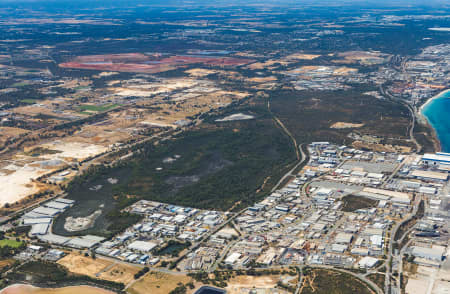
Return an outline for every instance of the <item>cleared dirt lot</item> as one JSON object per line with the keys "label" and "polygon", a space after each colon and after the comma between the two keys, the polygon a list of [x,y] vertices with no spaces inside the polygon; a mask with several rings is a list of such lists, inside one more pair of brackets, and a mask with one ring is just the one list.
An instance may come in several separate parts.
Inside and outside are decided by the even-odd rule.
{"label": "cleared dirt lot", "polygon": [[[46,171],[40,168],[34,167],[29,164],[27,164],[16,162],[16,164],[12,163],[2,167],[0,170],[0,182],[2,183],[0,186],[0,194],[3,196],[0,200],[0,207],[7,203],[11,204],[21,200],[27,196],[40,191],[42,185],[33,182],[30,180],[38,177],[46,172]],[[0,162],[0,166],[6,163],[4,162]]]}
{"label": "cleared dirt lot", "polygon": [[322,55],[310,54],[303,54],[299,53],[297,54],[293,54],[286,57],[286,59],[292,59],[307,60],[311,60],[319,57]]}
{"label": "cleared dirt lot", "polygon": [[81,255],[75,254],[69,254],[63,258],[58,261],[58,263],[66,267],[70,272],[86,275],[93,277],[96,277],[96,274],[100,272],[109,266],[110,266],[114,263],[111,261],[99,258],[94,259],[90,257],[86,257]]}
{"label": "cleared dirt lot", "polygon": [[[261,289],[269,289],[274,288],[279,280],[280,276],[278,275],[270,275],[266,276],[262,276],[258,277],[252,276],[239,276],[235,277],[228,281],[228,285],[226,289],[228,294],[239,294],[245,289],[250,289],[254,288]],[[284,293],[281,290],[280,293]]]}
{"label": "cleared dirt lot", "polygon": [[364,126],[364,124],[354,123],[341,122],[337,122],[330,126],[330,128],[338,129],[353,128],[359,128],[363,126]]}
{"label": "cleared dirt lot", "polygon": [[191,278],[184,275],[173,275],[164,273],[156,272],[150,272],[141,279],[134,284],[128,289],[128,293],[133,294],[166,294],[176,288],[178,283],[182,283],[185,284],[190,282]]}
{"label": "cleared dirt lot", "polygon": [[107,280],[116,282],[123,283],[126,285],[134,280],[134,274],[135,274],[141,269],[139,268],[134,266],[123,264],[117,264],[113,266],[113,267],[99,275],[99,278]]}
{"label": "cleared dirt lot", "polygon": [[15,260],[13,259],[7,259],[3,260],[0,260],[0,269],[3,269],[4,267],[9,266],[13,264],[14,264]]}
{"label": "cleared dirt lot", "polygon": [[2,144],[8,139],[12,137],[18,136],[25,133],[28,133],[28,131],[26,130],[14,127],[0,127],[0,144]]}
{"label": "cleared dirt lot", "polygon": [[98,258],[94,259],[90,257],[86,257],[78,254],[69,254],[57,262],[66,267],[70,271],[76,273],[85,275],[96,278],[127,284],[134,280],[134,274],[138,272],[140,268],[135,266],[118,263],[102,258]]}

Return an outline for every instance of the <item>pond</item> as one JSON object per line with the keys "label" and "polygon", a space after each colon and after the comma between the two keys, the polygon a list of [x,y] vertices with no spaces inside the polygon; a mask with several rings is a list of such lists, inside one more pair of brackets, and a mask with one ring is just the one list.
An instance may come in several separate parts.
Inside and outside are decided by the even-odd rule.
{"label": "pond", "polygon": [[208,286],[203,286],[197,290],[194,294],[225,294],[226,292],[225,290]]}

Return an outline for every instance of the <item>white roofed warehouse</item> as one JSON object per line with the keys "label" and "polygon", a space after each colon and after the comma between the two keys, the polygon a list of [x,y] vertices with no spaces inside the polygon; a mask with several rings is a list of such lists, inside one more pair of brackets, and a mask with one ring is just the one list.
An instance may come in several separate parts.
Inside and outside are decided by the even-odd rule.
{"label": "white roofed warehouse", "polygon": [[135,241],[131,243],[128,246],[129,249],[135,250],[143,252],[149,252],[157,246],[157,244],[149,241]]}

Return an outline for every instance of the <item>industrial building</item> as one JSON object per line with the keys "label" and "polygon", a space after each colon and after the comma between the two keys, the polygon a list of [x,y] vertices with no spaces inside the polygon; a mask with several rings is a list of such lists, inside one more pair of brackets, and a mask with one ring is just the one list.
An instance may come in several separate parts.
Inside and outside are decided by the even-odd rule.
{"label": "industrial building", "polygon": [[438,152],[433,154],[431,153],[425,153],[422,157],[422,164],[429,165],[436,165],[434,166],[441,165],[450,165],[450,153]]}
{"label": "industrial building", "polygon": [[363,257],[358,263],[358,264],[360,268],[364,268],[369,269],[367,268],[372,268],[377,264],[379,260],[375,258],[367,256],[365,257]]}
{"label": "industrial building", "polygon": [[439,262],[442,261],[446,248],[442,246],[432,245],[434,246],[429,247],[413,246],[411,249],[411,254],[416,257],[423,258],[428,260],[437,261]]}
{"label": "industrial building", "polygon": [[140,240],[130,243],[127,247],[129,248],[127,249],[135,250],[143,252],[149,252],[157,246],[157,244],[153,242],[147,241],[138,241]]}

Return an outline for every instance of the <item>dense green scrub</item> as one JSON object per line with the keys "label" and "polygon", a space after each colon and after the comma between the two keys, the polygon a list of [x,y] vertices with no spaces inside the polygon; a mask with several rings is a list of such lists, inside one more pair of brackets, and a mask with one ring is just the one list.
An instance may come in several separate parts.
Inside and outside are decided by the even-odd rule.
{"label": "dense green scrub", "polygon": [[[295,155],[291,141],[274,123],[271,119],[265,119],[242,122],[230,122],[217,125],[209,125],[186,133],[172,141],[167,141],[155,146],[149,144],[136,159],[131,162],[132,174],[130,181],[120,187],[117,191],[149,199],[194,207],[225,210],[231,207],[238,201],[243,205],[251,204],[267,191],[279,178],[289,164],[295,160]],[[260,189],[267,177],[270,177],[264,187]]]}

